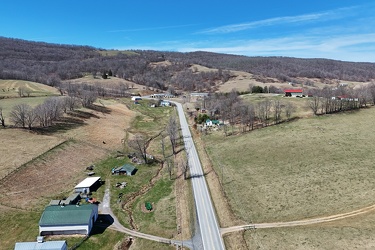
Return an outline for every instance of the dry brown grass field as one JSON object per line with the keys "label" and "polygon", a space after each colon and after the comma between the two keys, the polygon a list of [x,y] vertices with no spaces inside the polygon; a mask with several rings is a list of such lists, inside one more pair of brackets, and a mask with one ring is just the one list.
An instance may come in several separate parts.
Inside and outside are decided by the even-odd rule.
{"label": "dry brown grass field", "polygon": [[24,163],[28,162],[59,144],[66,140],[55,136],[39,135],[30,131],[22,129],[0,129],[0,136],[2,143],[0,143],[0,150],[1,154],[0,163],[0,178],[2,178],[9,173],[19,167]]}
{"label": "dry brown grass field", "polygon": [[[220,134],[211,134],[204,138],[210,157],[221,181],[231,207],[237,218],[245,224],[254,223],[288,221],[327,216],[351,211],[374,204],[375,185],[373,181],[375,174],[373,163],[375,159],[373,142],[375,138],[373,125],[375,121],[375,109],[370,108],[354,112],[300,119],[296,121],[253,131],[247,134],[225,138]],[[263,229],[245,233],[245,238],[251,249],[263,248],[268,249],[276,246],[276,242],[283,240],[286,244],[279,249],[302,249],[305,241],[308,249],[331,249],[339,238],[344,242],[337,245],[339,249],[361,245],[368,249],[375,244],[375,239],[370,234],[375,232],[371,227],[374,221],[374,214],[370,214],[321,225],[316,225],[304,228]],[[330,233],[331,237],[323,236]]]}

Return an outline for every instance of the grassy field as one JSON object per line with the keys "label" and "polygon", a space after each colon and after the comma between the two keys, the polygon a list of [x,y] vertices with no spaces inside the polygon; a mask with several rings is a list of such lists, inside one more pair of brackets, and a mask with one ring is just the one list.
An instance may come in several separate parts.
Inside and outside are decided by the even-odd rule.
{"label": "grassy field", "polygon": [[[205,137],[206,147],[215,168],[222,181],[224,189],[233,210],[237,217],[245,223],[253,223],[287,221],[326,216],[350,211],[372,205],[375,192],[375,174],[373,163],[375,159],[373,142],[375,135],[372,131],[375,120],[375,109],[370,108],[356,112],[307,118],[284,124],[254,131],[248,134],[226,138],[221,134],[212,134]],[[252,234],[246,234],[247,241],[252,243]],[[331,238],[327,237],[327,241],[343,236],[336,235]],[[368,227],[371,222],[363,221],[364,227]],[[341,234],[338,226],[333,232]],[[287,232],[294,229],[281,229]],[[313,236],[317,241],[320,235]],[[312,230],[305,235],[311,235]],[[346,226],[351,227],[349,222]]]}
{"label": "grassy field", "polygon": [[55,88],[50,86],[38,83],[28,81],[16,80],[0,80],[0,99],[2,98],[19,97],[19,90],[22,89],[24,93],[24,96],[33,96],[31,97],[47,96],[60,95],[59,91]]}

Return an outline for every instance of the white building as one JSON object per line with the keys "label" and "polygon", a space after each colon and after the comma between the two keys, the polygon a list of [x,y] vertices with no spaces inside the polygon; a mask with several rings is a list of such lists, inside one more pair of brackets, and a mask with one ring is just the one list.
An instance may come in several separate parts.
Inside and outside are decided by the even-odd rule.
{"label": "white building", "polygon": [[88,194],[96,188],[100,186],[100,177],[89,177],[87,178],[78,184],[76,185],[74,189],[76,193],[79,193]]}
{"label": "white building", "polygon": [[17,242],[15,245],[15,246],[14,250],[68,250],[67,244],[66,241],[44,241],[42,236],[40,241],[38,236],[38,240],[35,242]]}
{"label": "white building", "polygon": [[46,235],[60,235],[81,234],[88,235],[93,227],[94,223],[98,217],[98,205],[94,204],[86,204],[82,205],[53,206],[46,207],[40,219],[39,224],[39,234],[43,236]]}

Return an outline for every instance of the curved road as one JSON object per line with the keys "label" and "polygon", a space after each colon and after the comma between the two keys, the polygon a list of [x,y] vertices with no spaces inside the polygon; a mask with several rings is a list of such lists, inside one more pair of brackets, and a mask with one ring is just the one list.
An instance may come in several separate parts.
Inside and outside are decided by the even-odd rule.
{"label": "curved road", "polygon": [[225,249],[214,210],[208,190],[206,182],[200,161],[193,141],[183,109],[181,104],[177,102],[172,102],[177,106],[182,134],[188,158],[190,170],[190,176],[192,184],[197,215],[198,219],[198,223],[200,230],[202,239],[203,249],[210,250],[214,249],[219,250]]}

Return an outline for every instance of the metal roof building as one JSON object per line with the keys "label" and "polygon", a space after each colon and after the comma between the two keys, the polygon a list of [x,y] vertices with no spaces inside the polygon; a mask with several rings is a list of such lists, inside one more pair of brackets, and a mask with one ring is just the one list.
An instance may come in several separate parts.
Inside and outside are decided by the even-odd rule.
{"label": "metal roof building", "polygon": [[98,216],[98,206],[94,204],[85,204],[83,205],[52,206],[46,207],[40,219],[39,224],[39,231],[40,235],[55,235],[78,234],[89,234]]}
{"label": "metal roof building", "polygon": [[99,185],[100,177],[88,177],[75,186],[75,188],[74,188],[76,193],[82,193],[86,194],[90,193],[93,189]]}
{"label": "metal roof building", "polygon": [[17,242],[15,245],[15,246],[14,250],[68,250],[66,241],[44,241],[42,242]]}

